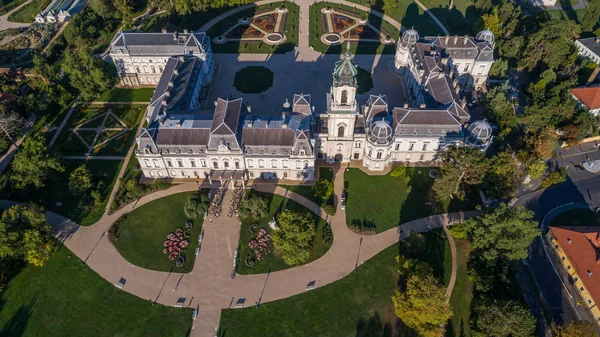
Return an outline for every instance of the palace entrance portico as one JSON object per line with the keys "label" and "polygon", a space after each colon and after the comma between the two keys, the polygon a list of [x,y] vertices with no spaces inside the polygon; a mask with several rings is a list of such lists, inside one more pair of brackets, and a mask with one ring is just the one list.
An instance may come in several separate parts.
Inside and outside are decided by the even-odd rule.
{"label": "palace entrance portico", "polygon": [[229,187],[229,182],[232,181],[234,182],[233,186],[235,187],[241,182],[242,189],[246,189],[246,175],[244,170],[211,170],[208,176],[211,188],[220,188],[220,189]]}

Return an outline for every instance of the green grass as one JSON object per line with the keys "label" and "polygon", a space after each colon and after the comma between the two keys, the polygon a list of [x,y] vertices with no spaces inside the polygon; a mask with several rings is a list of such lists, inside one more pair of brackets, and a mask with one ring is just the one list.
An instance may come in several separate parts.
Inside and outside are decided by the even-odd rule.
{"label": "green grass", "polygon": [[[435,36],[444,34],[441,29],[430,16],[426,13],[415,3],[411,0],[399,0],[398,5],[398,9],[392,12],[386,12],[385,14],[393,18],[402,24],[402,26],[409,28],[413,27],[418,31],[421,36],[430,35]],[[349,0],[352,2],[368,7],[372,7],[370,4],[371,0]],[[391,36],[395,39],[398,39],[399,34]],[[455,33],[451,31],[450,33]]]}
{"label": "green grass", "polygon": [[551,221],[550,226],[596,226],[600,225],[600,216],[594,212],[588,209],[572,209],[559,214]]}
{"label": "green grass", "polygon": [[4,0],[0,1],[0,15],[4,14],[19,6],[21,4],[25,2],[27,0]]}
{"label": "green grass", "polygon": [[[198,243],[197,239],[202,230],[202,219],[193,219],[194,224],[189,239],[189,244],[185,256],[185,261],[182,267],[175,267],[175,262],[168,259],[167,255],[163,253],[163,244],[168,234],[175,231],[178,227],[185,228],[185,223],[188,219],[183,211],[183,207],[188,196],[197,192],[189,192],[168,196],[151,202],[133,210],[126,215],[126,220],[118,229],[118,240],[113,242],[114,246],[127,261],[135,265],[148,269],[162,271],[170,271],[173,267],[175,272],[188,272],[192,271],[195,259],[195,250]],[[208,194],[208,190],[202,191]]]}
{"label": "green grass", "polygon": [[[388,22],[378,17],[351,7],[339,4],[319,2],[310,6],[310,24],[309,28],[310,32],[310,44],[313,49],[321,53],[338,54],[345,52],[346,44],[333,46],[324,44],[321,40],[321,36],[327,32],[323,30],[323,22],[321,9],[328,7],[339,9],[354,13],[362,17],[367,18],[370,24],[379,30],[387,31],[390,36],[396,40],[400,34],[398,30]],[[380,43],[368,42],[351,43],[351,52],[354,54],[391,54],[395,53],[395,48],[394,44],[388,45],[384,45]]]}
{"label": "green grass", "polygon": [[[311,213],[315,219],[316,233],[309,262],[317,259],[325,254],[330,246],[323,241],[322,236],[323,228],[326,224],[326,222],[308,209],[292,200],[279,195],[258,192],[254,192],[246,197],[255,194],[266,199],[269,204],[269,214],[266,218],[258,219],[250,218],[242,219],[242,225],[240,230],[239,255],[237,270],[238,274],[257,274],[286,269],[293,267],[298,265],[287,265],[280,256],[277,255],[275,249],[261,261],[255,261],[254,267],[248,267],[245,263],[245,259],[250,253],[250,249],[248,243],[255,238],[260,228],[264,228],[267,232],[271,232],[268,222],[283,209],[289,209],[298,212],[304,212]],[[249,231],[249,227],[253,224],[259,224],[253,234]]]}
{"label": "green grass", "polygon": [[360,223],[365,227],[375,227],[377,234],[409,221],[440,213],[474,209],[477,202],[476,196],[470,196],[464,201],[453,200],[435,205],[429,202],[428,197],[433,181],[428,174],[430,168],[416,168],[406,167],[406,177],[393,177],[389,175],[381,176],[371,176],[358,169],[352,168],[346,171],[344,178],[347,195],[347,224]]}
{"label": "green grass", "polygon": [[[62,215],[84,226],[91,225],[98,221],[102,216],[110,192],[120,169],[122,161],[116,160],[65,160],[64,163],[66,168],[64,172],[58,173],[50,177],[43,188],[34,190],[20,190],[14,189],[9,183],[0,193],[2,199],[18,201],[34,201],[41,204],[51,211]],[[91,200],[83,200],[79,197],[71,194],[66,186],[71,172],[76,168],[84,163],[92,174],[94,185],[102,182],[103,186],[100,190],[103,198],[104,202],[99,208],[93,208]],[[61,201],[62,207],[56,204]]]}
{"label": "green grass", "polygon": [[273,72],[268,68],[260,66],[249,66],[239,70],[235,75],[233,84],[236,89],[242,93],[258,94],[267,90],[273,85]]}
{"label": "green grass", "polygon": [[[285,5],[288,10],[284,30],[279,32],[283,33],[286,37],[286,42],[276,46],[266,44],[261,41],[245,42],[233,41],[222,44],[212,44],[213,53],[286,53],[291,51],[298,45],[299,13],[299,6],[290,2],[286,2]],[[207,34],[213,38],[221,35],[237,23],[240,18],[249,17],[253,17],[256,12],[262,11],[273,10],[284,4],[283,2],[276,2],[246,9],[227,17],[208,29]]]}
{"label": "green grass", "polygon": [[191,327],[192,309],[172,308],[157,304],[153,306],[149,301],[143,300],[118,289],[100,277],[65,247],[61,247],[52,256],[44,267],[27,266],[14,277],[0,297],[0,336],[36,337],[41,336],[74,336],[99,337],[103,336],[186,337]]}
{"label": "green grass", "polygon": [[[298,194],[319,205],[323,206],[328,203],[326,203],[322,200],[314,195],[313,186],[311,185],[279,185],[293,192]],[[319,167],[319,174],[318,179],[322,179],[322,178],[330,180],[333,184],[333,178],[334,180],[333,173],[329,167]],[[329,201],[333,206],[333,197]]]}
{"label": "green grass", "polygon": [[[413,337],[415,333],[406,328],[395,314],[391,298],[398,287],[399,276],[397,271],[398,267],[396,260],[399,250],[398,245],[392,245],[361,265],[357,271],[329,285],[321,286],[317,280],[316,289],[281,300],[261,304],[259,308],[227,309],[222,311],[219,336],[243,336],[247,337],[270,336],[286,337],[299,336],[364,336],[392,336]],[[433,261],[437,276],[441,279],[445,278],[444,274],[451,271],[442,271],[444,258],[441,254],[448,254],[449,248],[442,231],[432,231],[424,235],[425,246],[420,257],[426,257],[426,262]]]}
{"label": "green grass", "polygon": [[451,1],[441,0],[422,0],[422,4],[429,9],[430,12],[437,17],[444,26],[448,29],[451,34],[474,34],[478,33],[474,29],[477,22],[480,18],[480,15],[475,8],[470,0],[454,0],[452,10],[448,10]]}
{"label": "green grass", "polygon": [[123,88],[117,88],[115,87],[99,96],[95,101],[98,102],[149,102],[154,92],[155,88],[141,88],[137,89]]}
{"label": "green grass", "polygon": [[8,21],[14,22],[25,23],[31,23],[34,21],[35,17],[38,13],[42,11],[50,4],[51,0],[34,0],[27,5],[26,5],[14,13],[9,16]]}
{"label": "green grass", "polygon": [[185,15],[171,14],[168,12],[160,15],[154,16],[142,24],[141,30],[145,32],[160,32],[164,27],[170,32],[177,31],[181,31],[181,29],[187,29],[193,31],[199,30],[202,26],[213,18],[234,8],[235,7],[225,7],[223,8],[210,8],[205,11],[194,11]]}
{"label": "green grass", "polygon": [[450,320],[447,326],[447,337],[471,337],[470,324],[471,303],[473,299],[473,283],[466,272],[468,272],[467,263],[469,258],[470,250],[469,242],[466,240],[459,240],[455,239],[457,250],[457,276],[455,286],[450,301],[452,309],[454,315]]}

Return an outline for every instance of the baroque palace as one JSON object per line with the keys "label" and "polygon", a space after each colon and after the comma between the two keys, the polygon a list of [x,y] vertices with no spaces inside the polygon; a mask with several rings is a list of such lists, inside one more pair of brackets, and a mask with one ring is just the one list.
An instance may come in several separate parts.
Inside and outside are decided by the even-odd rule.
{"label": "baroque palace", "polygon": [[242,99],[216,99],[212,111],[201,110],[199,102],[205,98],[212,82],[215,67],[208,36],[204,32],[158,33],[118,32],[111,44],[110,55],[117,68],[123,86],[154,85],[156,89],[146,112],[147,125],[138,137],[136,155],[147,178],[211,178],[245,179],[249,178],[314,180],[314,160],[321,159],[331,162],[361,161],[371,171],[383,170],[393,163],[432,162],[444,147],[454,144],[487,148],[492,138],[492,128],[484,121],[470,121],[463,92],[483,85],[493,62],[494,35],[488,31],[481,31],[475,38],[454,36],[421,38],[413,29],[404,31],[397,45],[394,65],[405,86],[406,103],[401,107],[388,107],[386,96],[372,95],[361,105],[357,100],[357,68],[348,49],[333,69],[332,84],[326,96],[327,110],[315,112],[311,102],[311,95],[295,94],[290,104],[286,99],[280,115],[250,114]]}

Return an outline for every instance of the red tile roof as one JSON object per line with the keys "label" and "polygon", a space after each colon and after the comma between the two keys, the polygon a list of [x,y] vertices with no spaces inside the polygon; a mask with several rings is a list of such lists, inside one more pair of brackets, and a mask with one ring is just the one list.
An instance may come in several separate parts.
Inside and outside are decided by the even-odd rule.
{"label": "red tile roof", "polygon": [[571,88],[571,93],[580,101],[591,110],[598,109],[600,108],[600,85],[594,85],[594,86]]}
{"label": "red tile roof", "polygon": [[553,227],[551,225],[550,229],[553,236],[558,242],[560,246],[565,253],[578,274],[580,279],[585,286],[595,302],[600,302],[600,226],[575,226]]}

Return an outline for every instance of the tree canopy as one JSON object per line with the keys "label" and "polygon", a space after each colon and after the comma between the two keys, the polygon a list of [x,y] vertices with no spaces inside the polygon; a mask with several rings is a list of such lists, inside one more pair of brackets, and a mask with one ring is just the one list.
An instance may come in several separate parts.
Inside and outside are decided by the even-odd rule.
{"label": "tree canopy", "polygon": [[277,222],[280,229],[272,233],[273,244],[286,264],[293,265],[303,263],[309,260],[313,242],[316,233],[315,222],[311,214],[307,213],[301,213],[285,209],[277,216]]}
{"label": "tree canopy", "polygon": [[87,100],[92,100],[101,93],[109,89],[114,85],[115,79],[113,75],[109,72],[108,67],[102,60],[95,59],[90,48],[86,46],[81,46],[65,54],[63,68],[69,76],[71,85],[75,88],[79,90],[82,99]]}
{"label": "tree canopy", "polygon": [[435,180],[432,189],[439,198],[444,199],[455,196],[462,196],[464,193],[463,184],[470,185],[477,185],[481,183],[488,171],[488,165],[487,158],[484,153],[473,147],[457,146],[452,145],[441,153],[440,157],[441,163],[441,177]]}
{"label": "tree canopy", "polygon": [[208,202],[209,204],[208,196],[204,194],[197,193],[189,196],[188,197],[184,205],[184,212],[189,219],[195,219],[202,218],[208,210]]}
{"label": "tree canopy", "polygon": [[505,337],[509,336],[516,337],[524,337],[533,336],[537,324],[536,320],[531,314],[528,308],[514,301],[509,301],[505,302],[497,302],[491,305],[480,306],[476,309],[477,315],[475,322],[475,326],[474,337]]}
{"label": "tree canopy", "polygon": [[318,198],[324,201],[327,201],[333,195],[334,191],[333,185],[330,180],[322,178],[321,178],[314,184],[313,189],[314,195]]}
{"label": "tree canopy", "polygon": [[554,329],[552,334],[556,337],[593,337],[597,336],[596,332],[592,323],[588,321],[578,320],[573,320]]}
{"label": "tree canopy", "polygon": [[263,198],[256,196],[252,196],[243,200],[238,210],[241,217],[246,218],[250,217],[257,218],[262,218],[268,216],[268,205],[267,201]]}
{"label": "tree canopy", "polygon": [[52,172],[64,172],[64,167],[58,157],[50,152],[46,146],[42,133],[39,133],[26,138],[21,147],[14,157],[11,164],[10,180],[14,182],[17,188],[22,189],[32,186],[36,188],[40,188],[44,186],[47,178]]}

